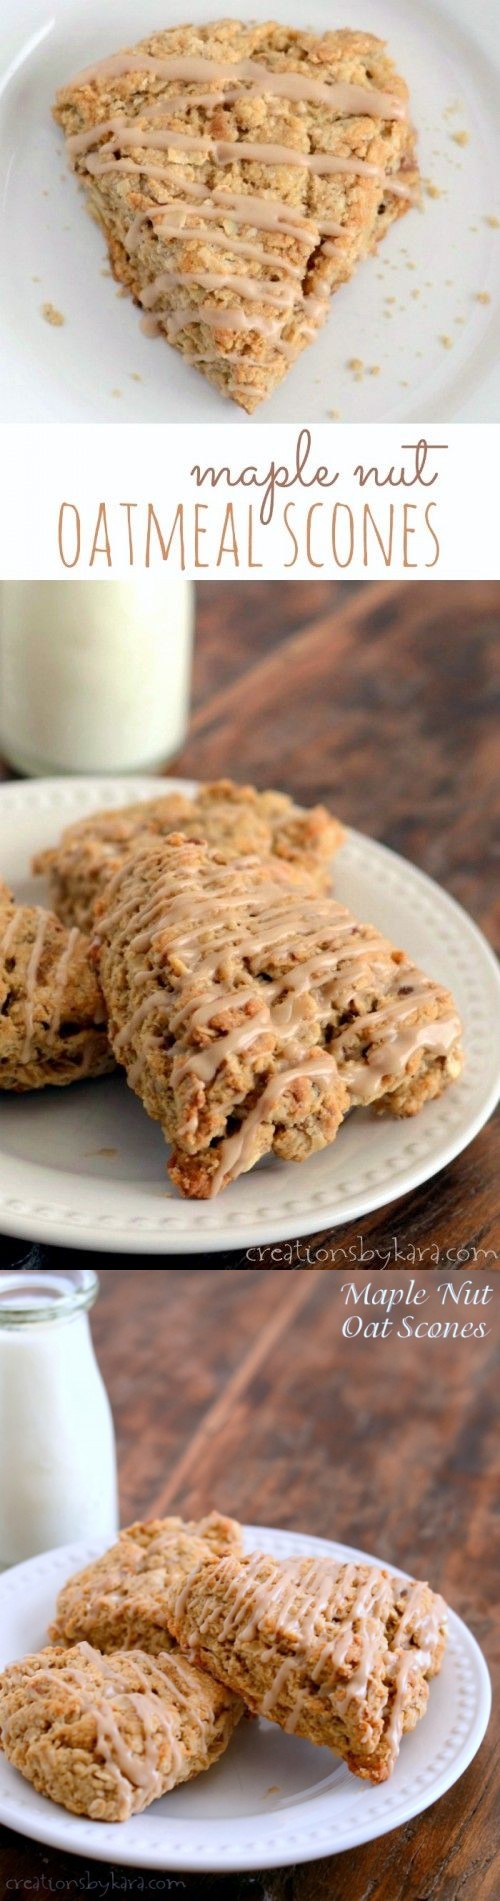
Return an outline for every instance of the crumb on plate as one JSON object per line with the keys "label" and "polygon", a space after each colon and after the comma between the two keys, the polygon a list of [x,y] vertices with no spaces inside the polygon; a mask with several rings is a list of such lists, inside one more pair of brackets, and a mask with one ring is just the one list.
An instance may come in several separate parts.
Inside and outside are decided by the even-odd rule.
{"label": "crumb on plate", "polygon": [[44,320],[49,324],[55,327],[62,326],[65,322],[65,317],[52,302],[46,301],[40,307],[41,314]]}

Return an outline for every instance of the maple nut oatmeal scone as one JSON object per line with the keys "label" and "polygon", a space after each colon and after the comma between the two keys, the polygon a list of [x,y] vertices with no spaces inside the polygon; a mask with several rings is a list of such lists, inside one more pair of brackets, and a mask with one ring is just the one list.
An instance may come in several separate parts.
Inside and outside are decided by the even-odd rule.
{"label": "maple nut oatmeal scone", "polygon": [[446,1605],[425,1583],[402,1580],[377,1567],[313,1556],[282,1561],[258,1552],[243,1558],[231,1553],[220,1559],[201,1557],[178,1590],[174,1579],[166,1583],[165,1604],[170,1629],[184,1652],[243,1698],[247,1709],[316,1744],[327,1746],[343,1757],[354,1774],[375,1783],[385,1781],[394,1767],[402,1735],[413,1728],[426,1709],[430,1678],[439,1672],[447,1635]]}
{"label": "maple nut oatmeal scone", "polygon": [[200,1556],[242,1552],[242,1532],[238,1523],[215,1511],[198,1521],[185,1522],[177,1516],[135,1523],[121,1531],[117,1542],[100,1557],[69,1578],[59,1593],[55,1619],[48,1632],[52,1643],[71,1644],[85,1639],[102,1652],[138,1648],[154,1655],[173,1647],[164,1615],[164,1597],[167,1580],[173,1580],[178,1589]]}
{"label": "maple nut oatmeal scone", "polygon": [[261,791],[226,779],[201,785],[194,795],[165,790],[151,799],[93,813],[65,828],[58,846],[38,852],[32,869],[48,877],[51,903],[64,923],[90,930],[96,899],[134,846],[177,831],[196,841],[205,841],[237,855],[247,852],[273,854],[298,870],[306,870],[320,889],[330,886],[330,860],[345,838],[340,821],[321,805],[304,810],[285,794],[271,790]]}
{"label": "maple nut oatmeal scone", "polygon": [[249,855],[229,861],[226,854],[176,834],[129,857],[97,903],[94,950],[108,1013],[108,1032],[117,1061],[124,1065],[129,1083],[174,1147],[168,1171],[183,1194],[209,1198],[271,1151],[288,1161],[300,1161],[332,1141],[347,1109],[372,1104],[401,1116],[411,1115],[458,1077],[462,1064],[460,1023],[452,996],[369,924],[358,923],[342,905],[315,889],[308,879],[291,881],[286,865]]}
{"label": "maple nut oatmeal scone", "polygon": [[159,32],[88,67],[58,92],[53,114],[65,132],[69,159],[86,190],[89,209],[103,228],[113,272],[144,310],[143,326],[165,337],[219,389],[250,414],[281,380],[303,347],[313,339],[327,313],[330,296],[418,196],[418,171],[407,89],[378,38],[359,30],[327,31],[321,36],[281,24],[223,19],[203,26],[182,25]]}
{"label": "maple nut oatmeal scone", "polygon": [[76,1814],[98,1821],[123,1822],[172,1788],[209,1768],[223,1754],[243,1710],[241,1700],[183,1657],[177,1649],[156,1658],[137,1648],[104,1656],[85,1641],[70,1648],[49,1648],[9,1665],[0,1675],[0,1746],[10,1763],[43,1795]]}
{"label": "maple nut oatmeal scone", "polygon": [[89,941],[78,929],[67,930],[54,914],[42,908],[16,903],[6,885],[0,882],[0,1089],[19,1093],[50,1085],[66,1085],[82,1079],[104,1075],[115,1067],[107,1035],[104,1001],[89,953]]}

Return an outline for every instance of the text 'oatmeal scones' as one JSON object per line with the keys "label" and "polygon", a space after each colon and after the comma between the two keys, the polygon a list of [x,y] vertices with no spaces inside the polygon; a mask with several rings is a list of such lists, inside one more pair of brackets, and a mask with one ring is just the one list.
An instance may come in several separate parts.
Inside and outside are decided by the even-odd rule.
{"label": "text 'oatmeal scones'", "polygon": [[250,413],[270,393],[324,320],[332,291],[351,277],[358,260],[372,251],[390,223],[414,203],[418,184],[414,131],[407,112],[407,90],[379,39],[348,29],[317,35],[275,23],[245,23],[228,19],[201,26],[179,26],[160,32],[89,67],[58,93],[54,112],[66,135],[68,156],[88,195],[89,208],[104,230],[113,272],[145,310],[144,328],[163,335],[221,391]]}
{"label": "text 'oatmeal scones'", "polygon": [[39,852],[34,861],[34,871],[48,876],[51,901],[58,916],[66,923],[90,930],[95,901],[133,847],[177,831],[196,841],[205,841],[237,856],[247,851],[274,855],[312,877],[318,889],[329,888],[331,858],[345,837],[340,822],[321,805],[306,809],[297,806],[287,795],[273,790],[257,791],[251,786],[240,786],[228,779],[201,785],[193,796],[166,790],[149,800],[93,813],[65,828],[58,846]]}
{"label": "text 'oatmeal scones'", "polygon": [[113,1070],[114,1062],[106,1033],[104,1005],[95,970],[90,961],[88,940],[76,928],[68,931],[54,915],[42,908],[16,904],[6,886],[0,883],[0,1089],[19,1093],[49,1085],[64,1085]]}
{"label": "text 'oatmeal scones'", "polygon": [[318,894],[306,879],[292,884],[284,865],[250,856],[228,861],[225,854],[176,835],[130,858],[111,882],[96,908],[96,949],[113,1050],[149,1114],[160,1123],[174,1150],[169,1173],[185,1195],[211,1197],[268,1151],[298,1162],[333,1139],[347,1108],[374,1103],[399,1115],[411,1115],[461,1071],[460,1024],[451,994],[424,974],[371,925],[359,923],[329,895]]}
{"label": "text 'oatmeal scones'", "polygon": [[6,1668],[0,1676],[0,1745],[9,1761],[40,1793],[74,1813],[103,1821],[124,1821],[179,1784],[208,1769],[224,1751],[243,1709],[240,1700],[179,1654],[179,1650],[155,1658],[138,1649],[103,1656],[84,1641],[69,1649],[48,1648]]}
{"label": "text 'oatmeal scones'", "polygon": [[118,1541],[99,1558],[71,1577],[59,1592],[55,1621],[48,1632],[53,1643],[74,1643],[84,1639],[102,1652],[117,1649],[139,1648],[153,1654],[172,1648],[163,1606],[166,1583],[174,1581],[178,1589],[199,1556],[223,1556],[229,1549],[239,1553],[242,1548],[242,1532],[236,1521],[213,1512],[198,1522],[186,1522],[177,1517],[135,1523],[121,1532]]}
{"label": "text 'oatmeal scones'", "polygon": [[177,1593],[173,1584],[166,1591],[169,1627],[183,1650],[241,1696],[248,1708],[291,1732],[340,1753],[355,1774],[374,1783],[385,1781],[394,1767],[402,1734],[412,1729],[427,1707],[429,1679],[440,1670],[446,1639],[446,1606],[428,1585],[399,1579],[379,1567],[315,1557],[281,1561],[257,1552],[246,1559],[230,1554],[219,1560],[200,1560]]}

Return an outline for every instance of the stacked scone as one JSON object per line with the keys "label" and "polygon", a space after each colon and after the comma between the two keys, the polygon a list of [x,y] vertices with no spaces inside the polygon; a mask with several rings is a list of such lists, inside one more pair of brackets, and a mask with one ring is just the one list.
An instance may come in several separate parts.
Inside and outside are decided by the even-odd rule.
{"label": "stacked scone", "polygon": [[113,875],[132,853],[168,836],[173,828],[187,837],[222,845],[230,857],[250,850],[287,865],[292,878],[306,871],[320,890],[329,884],[329,860],[343,838],[342,827],[322,806],[304,812],[283,794],[236,786],[229,780],[203,786],[193,799],[170,791],[148,801],[98,813],[68,828],[58,848],[37,854],[33,869],[48,875],[51,908],[16,903],[8,887],[0,880],[0,1089],[17,1093],[96,1077],[116,1067],[106,1026],[106,1006],[90,944],[96,902]]}
{"label": "stacked scone", "polygon": [[8,1666],[0,1677],[0,1744],[9,1760],[44,1796],[94,1820],[124,1820],[179,1783],[207,1770],[226,1748],[244,1710],[340,1755],[354,1774],[374,1784],[388,1779],[397,1759],[401,1739],[426,1712],[430,1679],[440,1671],[446,1642],[446,1606],[427,1584],[402,1580],[385,1569],[318,1556],[280,1561],[259,1552],[244,1556],[241,1526],[214,1513],[195,1524],[173,1518],[130,1526],[103,1557],[69,1580],[59,1597],[51,1647]]}
{"label": "stacked scone", "polygon": [[[3,949],[5,1002],[0,1021],[0,1082],[15,1089],[59,1080],[118,1064],[171,1147],[169,1174],[183,1195],[210,1198],[270,1152],[288,1162],[301,1161],[331,1143],[348,1111],[365,1106],[397,1116],[411,1116],[458,1077],[462,1064],[460,1021],[451,995],[369,924],[359,923],[330,893],[331,856],[342,841],[342,827],[320,806],[306,813],[281,794],[236,787],[227,781],[201,788],[194,798],[168,793],[142,804],[92,815],[67,829],[59,845],[37,856],[35,870],[48,874],[54,913],[14,912],[6,899]],[[88,992],[76,991],[103,1027],[80,1046],[66,996],[70,974],[85,966]],[[13,946],[25,943],[23,962],[14,970]],[[71,1034],[74,1066],[66,1045]]]}
{"label": "stacked scone", "polygon": [[0,1089],[21,1093],[47,1084],[60,1085],[104,1074],[115,1066],[106,1030],[106,1011],[97,976],[91,961],[89,939],[76,927],[66,927],[55,914],[41,907],[16,904],[7,886],[0,882]]}
{"label": "stacked scone", "polygon": [[70,161],[87,192],[89,208],[104,230],[113,272],[144,310],[143,326],[165,337],[219,389],[249,413],[268,396],[324,322],[331,295],[375,246],[391,223],[417,201],[418,171],[407,90],[379,39],[350,29],[316,34],[279,25],[223,19],[210,24],[171,27],[90,66],[58,93],[54,114],[65,133]]}

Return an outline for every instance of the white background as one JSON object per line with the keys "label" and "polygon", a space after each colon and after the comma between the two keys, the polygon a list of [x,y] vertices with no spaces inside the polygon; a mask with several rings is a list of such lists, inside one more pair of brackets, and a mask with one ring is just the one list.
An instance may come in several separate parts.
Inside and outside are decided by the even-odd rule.
{"label": "white background", "polygon": [[[487,426],[392,425],[313,428],[308,476],[320,462],[340,475],[333,489],[295,487],[277,494],[273,520],[264,528],[259,519],[263,490],[240,486],[197,489],[190,472],[195,464],[229,466],[233,478],[253,464],[263,478],[272,461],[294,467],[299,427],[260,425],[256,429],[188,426],[167,432],[152,425],[126,427],[6,425],[0,431],[1,482],[0,513],[0,574],[5,578],[125,578],[146,568],[147,505],[153,504],[166,543],[180,503],[184,512],[184,567],[178,527],[174,534],[165,571],[219,579],[254,578],[500,578],[497,493],[498,431]],[[441,471],[433,488],[376,488],[372,481],[362,492],[353,472],[357,464],[410,471],[415,456],[401,446],[422,436],[449,447],[431,462]],[[79,510],[82,551],[77,565],[64,569],[58,547],[58,517],[63,501]],[[392,560],[388,566],[371,528],[366,563],[363,546],[363,503],[368,502],[387,548],[390,501],[394,504]],[[111,560],[98,552],[90,565],[100,503],[105,503]],[[227,502],[233,502],[238,555],[226,534],[227,553],[220,551]],[[416,566],[403,566],[402,513],[405,500],[412,508],[408,556]],[[66,513],[65,557],[73,560],[75,516]],[[332,552],[331,518],[335,503],[341,504],[336,561]],[[431,518],[441,546],[439,558],[423,517],[427,503],[435,504]],[[153,527],[150,565],[156,573],[162,568],[161,546]],[[292,567],[293,543],[282,519],[288,502],[299,553]],[[253,563],[248,552],[249,504],[253,507]],[[321,504],[311,519],[311,545],[307,550],[307,515],[314,503]],[[131,512],[133,562],[124,503],[135,504]],[[352,513],[354,552],[349,565],[349,509]],[[195,502],[200,503],[198,552],[195,546]]]}

